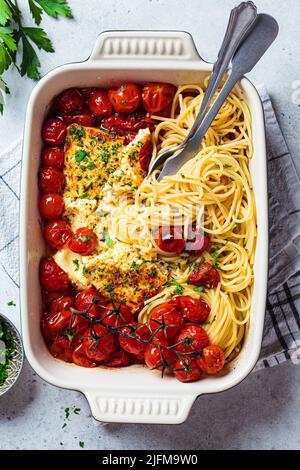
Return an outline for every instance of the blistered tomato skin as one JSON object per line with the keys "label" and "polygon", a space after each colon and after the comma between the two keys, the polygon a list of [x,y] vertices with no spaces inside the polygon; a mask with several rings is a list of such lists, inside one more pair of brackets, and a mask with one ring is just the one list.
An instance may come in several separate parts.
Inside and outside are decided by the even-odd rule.
{"label": "blistered tomato skin", "polygon": [[194,227],[193,226],[192,231],[193,238],[186,243],[186,250],[193,253],[193,254],[198,255],[202,254],[208,248],[210,241],[210,237],[197,229],[198,228]]}
{"label": "blistered tomato skin", "polygon": [[80,342],[74,349],[72,355],[72,362],[79,366],[87,368],[90,368],[97,367],[99,364],[95,361],[87,356],[85,352],[84,346],[82,342]]}
{"label": "blistered tomato skin", "polygon": [[89,358],[97,361],[101,361],[109,359],[110,354],[114,352],[117,349],[118,345],[116,338],[112,333],[111,335],[107,328],[100,324],[95,324],[93,327],[93,337],[89,329],[85,332],[83,341],[84,349],[86,354]]}
{"label": "blistered tomato skin", "polygon": [[83,106],[83,99],[80,93],[77,89],[69,89],[64,91],[56,97],[54,104],[55,109],[58,113],[63,115],[66,114],[79,114]]}
{"label": "blistered tomato skin", "polygon": [[73,305],[73,297],[71,296],[60,296],[62,297],[53,300],[50,305],[50,312],[51,314],[55,314],[62,311],[69,310]]}
{"label": "blistered tomato skin", "polygon": [[194,324],[185,324],[177,337],[173,343],[177,345],[175,349],[180,352],[187,353],[196,353],[201,351],[204,347],[208,346],[209,342],[208,336],[206,332],[200,325]]}
{"label": "blistered tomato skin", "polygon": [[197,299],[193,297],[189,296],[179,296],[175,298],[177,307],[181,313],[186,319],[188,321],[195,323],[204,323],[208,318],[210,314],[210,308],[208,304],[202,299]]}
{"label": "blistered tomato skin", "polygon": [[62,196],[58,194],[52,193],[50,194],[44,194],[39,197],[39,210],[41,217],[45,220],[52,220],[60,218],[62,216],[64,209],[64,201]]}
{"label": "blistered tomato skin", "polygon": [[69,280],[67,275],[56,263],[53,258],[42,258],[40,262],[39,273],[40,283],[43,289],[50,291],[62,291],[66,290],[69,284]]}
{"label": "blistered tomato skin", "polygon": [[198,365],[202,371],[208,374],[216,374],[222,370],[224,366],[225,360],[225,356],[223,350],[217,345],[209,345],[203,349],[202,356],[198,360]]}
{"label": "blistered tomato skin", "polygon": [[153,83],[155,82],[146,84],[143,88],[142,97],[144,106],[147,111],[152,114],[158,113],[168,106],[172,101],[174,97],[177,88],[173,85],[165,83]]}
{"label": "blistered tomato skin", "polygon": [[54,357],[58,358],[66,362],[72,362],[73,347],[72,343],[68,338],[67,336],[63,335],[59,335],[54,338],[53,342],[49,345],[49,349],[51,353]]}
{"label": "blistered tomato skin", "polygon": [[139,155],[139,159],[140,165],[143,171],[147,172],[149,168],[149,165],[151,160],[153,148],[151,138],[148,138],[143,144],[140,150]]}
{"label": "blistered tomato skin", "polygon": [[130,354],[137,355],[141,354],[145,349],[148,341],[150,337],[150,332],[147,326],[142,323],[134,322],[122,328],[118,338],[119,338],[119,342],[121,347]]}
{"label": "blistered tomato skin", "polygon": [[168,341],[178,335],[183,325],[183,317],[181,314],[173,304],[169,302],[167,302],[157,306],[153,309],[150,315],[150,321],[149,325],[152,333],[156,332],[155,337],[159,339]]}
{"label": "blistered tomato skin", "polygon": [[129,307],[116,301],[109,304],[104,311],[103,314],[102,320],[104,324],[114,327],[122,326],[126,324],[133,323],[134,319],[133,315]]}
{"label": "blistered tomato skin", "polygon": [[122,135],[135,134],[141,129],[149,128],[150,130],[154,127],[154,122],[149,118],[145,117],[145,115],[140,113],[136,113],[125,117],[121,116],[112,116],[103,120],[102,125],[103,127],[111,132],[115,132]]}
{"label": "blistered tomato skin", "polygon": [[184,251],[186,243],[183,236],[183,232],[181,227],[161,227],[154,233],[154,238],[156,243],[161,250],[167,252],[180,254]]}
{"label": "blistered tomato skin", "polygon": [[67,124],[71,124],[75,123],[84,126],[93,126],[95,122],[95,117],[90,114],[77,114],[75,115],[64,115],[64,120]]}
{"label": "blistered tomato skin", "polygon": [[56,193],[61,194],[64,186],[65,180],[63,172],[54,167],[49,166],[45,166],[40,170],[38,184],[40,192],[45,194],[50,193]]}
{"label": "blistered tomato skin", "polygon": [[63,247],[67,246],[72,238],[72,233],[70,227],[64,220],[60,219],[61,220],[49,221],[45,226],[44,231],[44,235],[45,239],[49,246],[53,248],[58,250],[63,248]]}
{"label": "blistered tomato skin", "polygon": [[220,281],[220,275],[216,268],[214,268],[210,263],[204,262],[206,263],[201,263],[197,266],[194,269],[189,276],[188,282],[196,286],[204,286],[210,288],[217,287]]}
{"label": "blistered tomato skin", "polygon": [[107,304],[108,304],[108,300],[104,297],[93,287],[90,287],[80,292],[76,297],[75,302],[76,309],[82,312],[87,311],[87,315],[88,315],[94,318],[100,318],[102,317]]}
{"label": "blistered tomato skin", "polygon": [[108,367],[124,367],[128,366],[132,363],[132,359],[130,355],[126,351],[119,347],[117,350],[112,353],[108,359],[104,361],[104,365]]}
{"label": "blistered tomato skin", "polygon": [[201,378],[202,372],[198,365],[197,360],[192,358],[188,356],[184,356],[186,357],[178,358],[175,362],[173,368],[174,374],[176,378],[180,381],[185,383],[197,381]]}
{"label": "blistered tomato skin", "polygon": [[117,113],[130,113],[134,112],[141,106],[142,102],[142,92],[141,88],[137,85],[133,83],[123,83],[116,89],[109,90],[108,94],[110,102]]}
{"label": "blistered tomato skin", "polygon": [[58,147],[44,147],[42,151],[41,157],[41,161],[43,166],[48,166],[55,167],[61,170],[63,169],[64,165],[64,151],[62,148]]}
{"label": "blistered tomato skin", "polygon": [[160,370],[164,368],[171,368],[175,361],[177,356],[172,350],[168,349],[169,345],[166,341],[162,341],[155,339],[152,343],[148,344],[145,350],[144,357],[146,365],[150,369],[158,369]]}
{"label": "blistered tomato skin", "polygon": [[59,146],[63,146],[65,142],[66,134],[66,125],[62,119],[56,118],[49,118],[44,122],[42,130],[42,136],[43,142],[47,145]]}
{"label": "blistered tomato skin", "polygon": [[90,255],[95,249],[97,245],[97,238],[94,232],[86,227],[82,227],[77,230],[74,237],[71,241],[69,245],[70,250],[76,253],[80,254],[84,256]]}
{"label": "blistered tomato skin", "polygon": [[103,89],[99,89],[91,94],[88,101],[88,105],[91,112],[91,113],[97,117],[108,117],[112,115],[113,113],[113,108],[111,103],[109,99],[107,91]]}

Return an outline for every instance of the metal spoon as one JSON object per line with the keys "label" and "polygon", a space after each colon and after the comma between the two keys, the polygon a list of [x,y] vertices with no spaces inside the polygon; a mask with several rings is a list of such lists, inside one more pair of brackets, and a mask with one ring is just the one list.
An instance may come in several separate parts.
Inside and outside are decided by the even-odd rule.
{"label": "metal spoon", "polygon": [[219,86],[224,74],[228,67],[230,62],[236,51],[253,26],[257,15],[257,8],[251,0],[247,2],[243,2],[232,10],[230,16],[225,36],[211,75],[200,110],[197,116],[193,126],[187,138],[179,145],[162,153],[149,167],[148,175],[150,175],[155,169],[159,167],[170,157],[177,151],[184,148],[188,140],[192,137],[199,126],[208,109],[210,103],[215,93]]}
{"label": "metal spoon", "polygon": [[200,143],[202,139],[205,135],[226,99],[234,87],[242,78],[246,73],[250,72],[268,49],[278,35],[279,27],[277,22],[272,16],[264,14],[259,14],[256,20],[253,28],[237,51],[233,59],[231,73],[228,78],[211,108],[203,120],[193,137],[189,139],[185,147],[180,153],[169,158],[166,162],[158,178],[158,182],[164,177],[168,175],[173,175],[177,173],[184,163],[195,156],[199,149]]}

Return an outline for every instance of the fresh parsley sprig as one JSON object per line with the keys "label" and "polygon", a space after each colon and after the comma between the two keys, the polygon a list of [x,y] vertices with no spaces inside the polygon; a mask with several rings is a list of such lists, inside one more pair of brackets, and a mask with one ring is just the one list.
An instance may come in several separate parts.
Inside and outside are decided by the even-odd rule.
{"label": "fresh parsley sprig", "polygon": [[[41,64],[36,49],[43,50],[47,52],[54,52],[53,46],[45,31],[42,28],[33,26],[24,26],[22,18],[22,13],[16,0],[0,0],[0,113],[3,114],[3,93],[9,93],[9,89],[2,75],[13,65],[21,76],[27,76],[34,80],[38,80],[41,76],[39,71]],[[69,18],[73,18],[72,12],[68,4],[67,0],[28,0],[28,5],[34,21],[37,26],[41,23],[43,12],[56,19],[60,16]],[[19,64],[17,53],[20,49],[21,62]]]}

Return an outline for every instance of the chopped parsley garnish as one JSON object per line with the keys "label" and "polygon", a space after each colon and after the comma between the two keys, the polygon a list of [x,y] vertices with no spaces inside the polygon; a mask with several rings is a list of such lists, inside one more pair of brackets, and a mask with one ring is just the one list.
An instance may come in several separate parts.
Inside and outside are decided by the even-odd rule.
{"label": "chopped parsley garnish", "polygon": [[111,292],[113,291],[115,286],[113,285],[115,284],[108,284],[104,286],[104,291],[107,292]]}
{"label": "chopped parsley garnish", "polygon": [[181,295],[184,289],[183,286],[174,279],[171,281],[171,285],[175,286],[174,292],[179,295]]}
{"label": "chopped parsley garnish", "polygon": [[81,409],[79,408],[74,408],[73,412],[75,412],[73,413],[77,415],[80,414]]}
{"label": "chopped parsley garnish", "polygon": [[122,100],[122,104],[125,105],[127,104],[127,101],[126,100]]}
{"label": "chopped parsley garnish", "polygon": [[180,174],[183,179],[187,178],[186,177],[185,175],[181,173],[182,174]]}
{"label": "chopped parsley garnish", "polygon": [[141,259],[136,262],[134,261],[131,266],[131,269],[138,270],[141,266],[141,265],[145,263],[145,260],[143,259]]}
{"label": "chopped parsley garnish", "polygon": [[192,289],[196,292],[206,292],[205,286],[197,286],[199,287],[195,287]]}
{"label": "chopped parsley garnish", "polygon": [[7,302],[7,305],[10,306],[16,306],[16,303],[12,300],[11,300]]}
{"label": "chopped parsley garnish", "polygon": [[84,441],[79,441],[79,445],[82,449],[83,447],[84,449],[85,445]]}
{"label": "chopped parsley garnish", "polygon": [[238,224],[236,223],[234,223],[231,227],[231,228],[233,231],[236,227],[237,229]]}
{"label": "chopped parsley garnish", "polygon": [[80,239],[80,241],[83,241],[81,242],[86,243],[94,237],[92,236],[87,236],[89,237],[85,236],[81,236]]}
{"label": "chopped parsley garnish", "polygon": [[103,143],[106,143],[107,140],[106,137],[102,137],[101,141],[99,142]]}
{"label": "chopped parsley garnish", "polygon": [[68,419],[70,415],[70,409],[68,406],[67,409],[66,407],[64,411],[65,413],[65,419]]}
{"label": "chopped parsley garnish", "polygon": [[73,263],[75,267],[75,271],[78,271],[79,269],[79,264],[80,264],[78,259],[74,259],[73,262]]}
{"label": "chopped parsley garnish", "polygon": [[107,231],[104,236],[104,240],[106,244],[108,247],[112,246],[114,242],[111,238],[109,233]]}
{"label": "chopped parsley garnish", "polygon": [[95,164],[92,162],[90,163],[89,163],[87,167],[89,168],[87,169],[93,170],[95,168]]}
{"label": "chopped parsley garnish", "polygon": [[69,131],[70,135],[75,135],[73,136],[77,139],[80,139],[86,137],[86,133],[82,125],[78,125],[77,127],[72,127]]}
{"label": "chopped parsley garnish", "polygon": [[75,158],[76,162],[80,163],[82,161],[88,157],[90,155],[89,152],[88,152],[84,150],[76,150],[75,153]]}
{"label": "chopped parsley garnish", "polygon": [[120,89],[125,89],[126,88],[126,84],[121,84],[120,87]]}
{"label": "chopped parsley garnish", "polygon": [[222,269],[220,265],[217,261],[220,256],[220,253],[217,249],[216,251],[212,253],[212,258],[211,263],[213,267],[219,270],[223,270]]}

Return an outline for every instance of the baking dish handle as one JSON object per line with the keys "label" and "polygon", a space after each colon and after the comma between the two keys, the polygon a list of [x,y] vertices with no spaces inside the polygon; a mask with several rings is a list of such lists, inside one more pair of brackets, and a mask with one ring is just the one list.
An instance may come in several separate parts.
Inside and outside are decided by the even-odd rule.
{"label": "baking dish handle", "polygon": [[92,391],[84,393],[90,405],[92,413],[95,419],[104,422],[133,423],[171,424],[179,424],[185,422],[196,396],[188,395],[181,396],[175,395],[165,395],[153,397],[146,394],[136,396],[133,394],[122,393],[122,396]]}
{"label": "baking dish handle", "polygon": [[119,60],[138,59],[150,59],[198,61],[203,61],[198,52],[192,37],[189,33],[180,31],[108,31],[100,34],[97,38],[96,43],[89,59],[91,61],[98,61],[104,59],[115,59]]}

